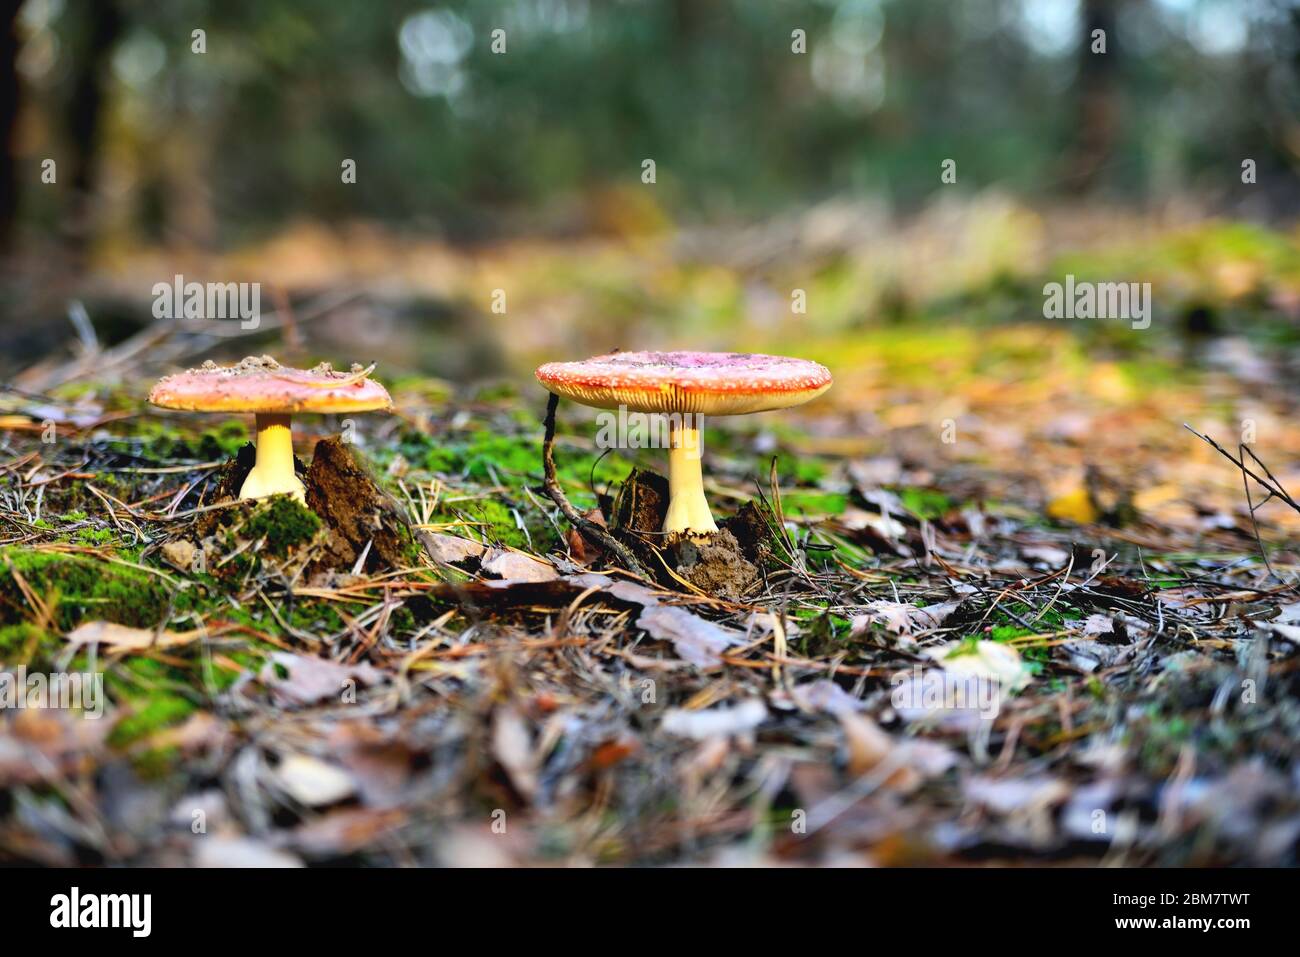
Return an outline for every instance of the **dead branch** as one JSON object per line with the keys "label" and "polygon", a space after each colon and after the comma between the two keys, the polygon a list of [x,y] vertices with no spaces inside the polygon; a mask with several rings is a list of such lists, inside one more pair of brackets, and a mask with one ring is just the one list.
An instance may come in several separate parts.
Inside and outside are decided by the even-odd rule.
{"label": "dead branch", "polygon": [[555,436],[555,416],[559,397],[552,393],[549,397],[544,423],[545,433],[543,448],[544,488],[549,497],[554,501],[569,522],[592,544],[603,548],[614,554],[625,567],[640,577],[652,581],[651,577],[627,547],[594,522],[581,515],[564,493],[557,476],[553,452]]}
{"label": "dead branch", "polygon": [[[1257,517],[1257,510],[1275,497],[1300,513],[1300,505],[1287,492],[1261,459],[1244,443],[1239,444],[1239,456],[1235,458],[1209,436],[1197,432],[1185,423],[1185,428],[1209,444],[1236,465],[1242,474],[1242,480],[1255,540],[1268,573],[1279,582],[1284,581],[1273,568],[1260,535]],[[1251,478],[1269,493],[1258,503],[1253,501],[1249,485]],[[1244,463],[1247,455],[1262,469],[1268,479],[1261,478]]]}

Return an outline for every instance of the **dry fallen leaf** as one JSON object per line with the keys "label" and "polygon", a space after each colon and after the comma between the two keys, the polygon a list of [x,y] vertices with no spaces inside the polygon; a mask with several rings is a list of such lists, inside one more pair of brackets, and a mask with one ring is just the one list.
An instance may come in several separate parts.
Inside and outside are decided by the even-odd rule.
{"label": "dry fallen leaf", "polygon": [[[583,566],[589,566],[604,556],[604,548],[590,542],[575,528],[569,528],[566,534],[566,539],[571,556],[576,563]],[[608,528],[601,508],[593,508],[582,514],[584,518],[602,528]]]}
{"label": "dry fallen leaf", "polygon": [[356,691],[358,685],[371,686],[382,681],[382,674],[370,664],[345,665],[317,657],[298,655],[286,652],[274,652],[260,671],[257,679],[271,690],[273,699],[281,706],[308,705],[332,698],[339,702],[346,692]]}
{"label": "dry fallen leaf", "polygon": [[628,732],[617,737],[603,742],[593,750],[588,760],[588,767],[594,770],[602,770],[612,767],[637,754],[641,751],[641,741]]}
{"label": "dry fallen leaf", "polygon": [[908,528],[901,522],[886,514],[872,512],[850,505],[838,516],[838,522],[851,531],[871,530],[887,541],[893,541],[904,537]]}
{"label": "dry fallen leaf", "polygon": [[982,678],[997,682],[1004,688],[1013,692],[1023,689],[1030,681],[1031,676],[1014,647],[1004,643],[985,640],[973,642],[955,641],[926,651],[930,656],[939,662],[944,670],[952,674]]}
{"label": "dry fallen leaf", "polygon": [[303,862],[295,856],[278,849],[265,842],[250,838],[212,834],[196,839],[194,854],[194,866],[204,868],[296,868],[304,866]]}
{"label": "dry fallen leaf", "polygon": [[879,622],[892,634],[909,638],[916,633],[939,628],[960,606],[961,600],[932,605],[923,608],[908,603],[877,601],[864,606],[864,613],[853,617],[851,624],[851,635],[855,637],[864,634],[873,623]]}
{"label": "dry fallen leaf", "polygon": [[837,714],[845,739],[848,756],[848,769],[851,774],[860,775],[878,766],[895,749],[892,740],[871,718],[852,712],[844,711]]}
{"label": "dry fallen leaf", "polygon": [[311,858],[327,858],[354,853],[382,839],[384,835],[399,827],[407,818],[406,811],[399,809],[378,810],[368,808],[347,807],[328,811],[304,823],[286,835],[289,846],[304,856]]}
{"label": "dry fallen leaf", "polygon": [[882,784],[886,788],[908,794],[917,789],[926,779],[943,773],[956,763],[956,756],[944,745],[919,738],[896,740],[865,715],[844,710],[837,715],[844,734],[847,754],[847,769],[851,775],[859,776],[876,770],[881,767],[891,768]]}
{"label": "dry fallen leaf", "polygon": [[355,783],[347,772],[335,766],[308,755],[295,753],[283,756],[273,772],[272,779],[277,786],[296,802],[307,807],[322,807],[337,803],[353,796],[356,790]]}
{"label": "dry fallen leaf", "polygon": [[1088,616],[1084,623],[1083,634],[1086,636],[1091,636],[1114,633],[1114,621],[1110,616],[1098,614]]}
{"label": "dry fallen leaf", "polygon": [[1041,562],[1052,568],[1059,568],[1065,566],[1069,560],[1071,554],[1064,549],[1049,545],[1026,546],[1021,549],[1021,555],[1026,558]]}
{"label": "dry fallen leaf", "polygon": [[759,726],[767,717],[767,707],[761,699],[751,698],[730,707],[721,707],[704,710],[670,709],[663,714],[660,727],[667,733],[696,740],[704,740],[715,737],[735,735],[750,731]]}
{"label": "dry fallen leaf", "polygon": [[551,564],[520,552],[506,549],[493,549],[481,559],[481,571],[493,576],[512,581],[539,582],[553,581],[559,578],[559,574]]}
{"label": "dry fallen leaf", "polygon": [[739,633],[715,624],[676,606],[654,604],[643,608],[636,625],[658,640],[670,641],[679,657],[699,667],[708,667],[721,663],[721,653],[729,646],[740,641]]}
{"label": "dry fallen leaf", "polygon": [[1052,499],[1047,505],[1045,511],[1048,516],[1055,519],[1083,525],[1096,523],[1100,516],[1098,511],[1087,488],[1081,484]]}
{"label": "dry fallen leaf", "polygon": [[661,604],[664,599],[680,600],[679,594],[658,590],[603,574],[589,572],[541,581],[501,580],[489,579],[468,583],[445,583],[432,592],[453,601],[473,600],[483,604],[515,603],[571,599],[589,590],[601,592],[618,601],[639,606],[643,609],[635,623],[654,639],[671,642],[680,658],[698,667],[712,667],[722,663],[721,653],[728,647],[745,640],[742,632],[713,623],[679,606]]}
{"label": "dry fallen leaf", "polygon": [[537,762],[528,725],[517,708],[509,704],[502,704],[494,710],[492,726],[492,742],[493,754],[509,775],[513,785],[525,798],[531,798],[537,791]]}
{"label": "dry fallen leaf", "polygon": [[891,682],[891,707],[905,722],[919,724],[947,732],[967,732],[979,727],[982,722],[996,716],[996,700],[979,700],[978,693],[981,689],[970,689],[963,685],[958,677],[956,687],[951,687],[948,678],[942,669],[925,670],[915,669],[895,675]]}
{"label": "dry fallen leaf", "polygon": [[498,833],[489,826],[457,825],[441,836],[435,848],[440,862],[444,867],[457,868],[465,867],[478,869],[518,867],[518,842],[527,835],[522,829],[510,828],[503,833]]}
{"label": "dry fallen leaf", "polygon": [[112,720],[83,717],[68,711],[49,709],[23,709],[9,712],[12,716],[0,722],[0,787],[7,787],[17,783],[30,783],[71,771],[79,764],[96,756],[102,751],[113,724]]}
{"label": "dry fallen leaf", "polygon": [[191,571],[194,566],[194,559],[200,550],[192,543],[183,539],[165,542],[160,549],[163,559],[174,567],[183,571]]}
{"label": "dry fallen leaf", "polygon": [[[822,712],[834,715],[859,710],[863,703],[847,692],[836,683],[828,679],[821,679],[793,686],[788,693],[789,700],[802,710],[810,712]],[[777,697],[774,692],[773,699],[775,703]]]}
{"label": "dry fallen leaf", "polygon": [[1020,812],[1031,812],[1060,803],[1070,796],[1070,787],[1059,779],[1046,777],[999,778],[980,776],[968,779],[963,788],[966,798],[998,814],[1010,814]]}
{"label": "dry fallen leaf", "polygon": [[464,561],[470,558],[479,558],[488,548],[482,543],[442,533],[428,533],[428,540],[431,553],[436,560],[448,564]]}
{"label": "dry fallen leaf", "polygon": [[131,627],[107,621],[91,621],[80,625],[67,635],[68,641],[76,646],[94,644],[121,650],[143,650],[151,648],[165,648],[181,646],[192,642],[209,633],[201,629],[185,632],[158,631]]}

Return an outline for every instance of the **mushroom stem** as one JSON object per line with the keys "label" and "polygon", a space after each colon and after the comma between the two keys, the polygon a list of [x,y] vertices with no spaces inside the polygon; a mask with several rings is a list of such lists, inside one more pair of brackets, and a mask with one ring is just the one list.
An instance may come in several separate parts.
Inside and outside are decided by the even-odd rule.
{"label": "mushroom stem", "polygon": [[708,534],[718,530],[710,511],[703,489],[701,464],[702,454],[702,436],[699,427],[690,427],[677,416],[673,416],[670,429],[669,472],[669,503],[663,528],[666,533]]}
{"label": "mushroom stem", "polygon": [[260,498],[277,494],[289,494],[305,505],[305,489],[295,472],[289,414],[258,413],[256,417],[256,460],[240,491],[240,499]]}

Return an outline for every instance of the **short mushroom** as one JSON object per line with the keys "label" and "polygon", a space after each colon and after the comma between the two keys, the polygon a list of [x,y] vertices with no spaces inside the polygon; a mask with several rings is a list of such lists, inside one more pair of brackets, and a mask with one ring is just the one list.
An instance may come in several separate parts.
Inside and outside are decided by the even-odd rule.
{"label": "short mushroom", "polygon": [[757,354],[684,352],[619,352],[575,362],[547,363],[536,370],[536,378],[552,393],[592,407],[647,413],[668,413],[670,430],[669,469],[669,503],[663,529],[667,533],[705,534],[717,531],[703,491],[701,464],[702,448],[701,426],[703,416],[738,415],[800,405],[828,390],[833,379],[826,367],[808,360]]}
{"label": "short mushroom", "polygon": [[148,401],[159,407],[190,411],[255,413],[256,461],[239,491],[241,500],[286,493],[305,503],[305,488],[295,473],[290,423],[293,412],[344,413],[389,409],[392,401],[385,387],[367,377],[370,370],[355,366],[351,373],[335,371],[327,362],[307,371],[283,366],[269,356],[247,358],[232,367],[221,367],[208,360],[199,368],[162,378],[152,389]]}

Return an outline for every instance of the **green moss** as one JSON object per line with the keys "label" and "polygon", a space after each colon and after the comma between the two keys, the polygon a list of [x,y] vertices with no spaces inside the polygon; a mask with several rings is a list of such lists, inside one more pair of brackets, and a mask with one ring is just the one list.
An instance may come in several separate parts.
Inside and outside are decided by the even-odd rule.
{"label": "green moss", "polygon": [[109,739],[110,743],[119,747],[132,743],[182,721],[195,712],[196,706],[191,700],[178,694],[156,693],[130,701],[131,713],[118,721],[111,732]]}
{"label": "green moss", "polygon": [[242,445],[249,441],[247,429],[244,423],[237,419],[226,420],[216,427],[195,435],[177,428],[174,422],[160,419],[143,419],[133,423],[131,436],[113,438],[107,444],[112,450],[156,461],[179,459],[218,460],[234,456]]}
{"label": "green moss", "polygon": [[[331,603],[318,601],[301,601],[296,603],[288,622],[295,628],[314,634],[336,633],[344,627],[344,622]],[[362,609],[356,608],[352,613],[359,613]]]}
{"label": "green moss", "polygon": [[[408,461],[434,473],[484,483],[494,482],[494,478],[509,475],[540,479],[542,474],[542,445],[538,429],[524,435],[504,435],[489,431],[480,431],[464,437],[439,438],[407,433],[395,449]],[[617,457],[584,451],[578,452],[566,446],[562,436],[556,448],[557,474],[566,485],[585,487],[594,479],[599,485],[620,481],[627,474],[628,466]],[[376,457],[382,463],[385,457],[381,451]]]}
{"label": "green moss", "polygon": [[[1055,611],[1050,611],[1038,617],[1035,622],[1032,616],[1038,613],[1027,607],[1014,604],[1009,610],[1034,623],[1035,629],[1027,629],[1017,623],[996,625],[987,629],[986,639],[997,642],[1007,642],[1043,631],[1060,628],[1066,619]],[[1017,650],[1027,671],[1033,675],[1041,674],[1052,662],[1051,648],[1043,645],[1020,644]],[[963,639],[964,644],[956,653],[977,652],[980,635],[970,635]],[[995,609],[993,616],[1007,622],[1007,616]]]}
{"label": "green moss", "polygon": [[492,471],[519,474],[541,474],[541,444],[539,439],[504,436],[488,432],[478,432],[465,441],[443,445],[430,449],[425,459],[425,467],[432,471],[444,474],[458,474],[475,481],[492,481]]}
{"label": "green moss", "polygon": [[[144,655],[127,656],[105,673],[105,683],[110,696],[124,714],[113,727],[109,740],[117,747],[132,745],[180,723],[196,712],[212,690],[221,691],[236,681],[240,673],[237,669],[214,664],[195,647],[177,649],[172,657],[189,657],[186,661],[163,660]],[[134,757],[142,770],[164,770],[174,756],[170,748],[153,748]],[[244,668],[258,669],[264,660],[259,650],[249,649],[227,651],[226,655]]]}
{"label": "green moss", "polygon": [[[54,624],[61,630],[69,630],[82,620],[99,619],[140,627],[154,626],[168,607],[170,590],[163,579],[140,570],[89,556],[12,547],[0,561],[0,623],[14,623],[30,617],[33,611],[14,578],[13,571],[17,571],[36,595],[55,608]],[[176,607],[183,608],[186,603],[184,595],[178,595]]]}
{"label": "green moss", "polygon": [[[462,534],[469,532],[482,539],[518,548],[528,548],[530,536],[533,550],[544,550],[551,528],[533,509],[512,509],[506,504],[496,499],[483,498],[454,504],[438,513],[433,521],[449,526],[453,533]],[[528,531],[521,529],[515,518],[516,510]]]}
{"label": "green moss", "polygon": [[803,516],[809,517],[842,514],[849,504],[847,495],[840,493],[808,491],[783,491],[781,495],[781,507],[785,515],[790,517]]}
{"label": "green moss", "polygon": [[258,507],[245,525],[242,534],[246,537],[256,539],[265,538],[265,550],[271,554],[284,555],[292,548],[310,542],[321,528],[321,520],[316,514],[289,495],[278,495],[270,498],[265,504]]}
{"label": "green moss", "polygon": [[825,464],[818,460],[812,458],[796,457],[793,464],[795,484],[817,486],[826,478],[828,470]]}
{"label": "green moss", "polygon": [[24,664],[43,657],[43,652],[52,652],[61,642],[59,638],[27,622],[22,622],[17,624],[0,627],[0,660],[8,664]]}
{"label": "green moss", "polygon": [[831,612],[824,606],[815,605],[790,609],[789,618],[799,626],[799,634],[791,643],[800,654],[813,656],[841,652],[851,632],[851,622],[848,618]]}
{"label": "green moss", "polygon": [[241,421],[233,419],[224,422],[216,428],[204,433],[200,441],[200,452],[209,442],[221,452],[221,458],[230,458],[235,456],[241,447],[251,441],[246,425]]}
{"label": "green moss", "polygon": [[920,519],[932,520],[940,518],[954,507],[953,501],[945,494],[935,490],[920,488],[904,488],[896,491],[905,508]]}
{"label": "green moss", "polygon": [[182,755],[181,749],[173,744],[165,747],[150,748],[132,756],[132,765],[135,772],[142,780],[160,781],[166,778],[175,768]]}
{"label": "green moss", "polygon": [[449,384],[441,380],[415,375],[399,375],[389,381],[390,391],[395,395],[400,392],[408,394],[413,397],[418,397],[437,404],[445,404],[453,398],[454,390]]}
{"label": "green moss", "polygon": [[217,689],[222,692],[235,683],[245,671],[259,672],[267,659],[266,653],[259,649],[250,647],[248,650],[227,652],[226,656],[241,668],[233,668],[217,664],[213,666],[211,677]]}
{"label": "green moss", "polygon": [[477,389],[473,397],[477,402],[501,402],[518,398],[518,387],[512,382],[503,380],[485,385]]}
{"label": "green moss", "polygon": [[80,544],[97,545],[105,545],[115,540],[116,536],[113,530],[108,528],[82,528],[76,530],[72,536],[72,540]]}
{"label": "green moss", "polygon": [[404,606],[395,610],[391,615],[389,621],[389,627],[391,631],[399,633],[408,633],[415,630],[419,625],[413,612],[408,608]]}
{"label": "green moss", "polygon": [[402,553],[404,564],[410,568],[419,568],[426,563],[427,554],[423,545],[413,532],[404,526],[398,530],[403,539]]}

